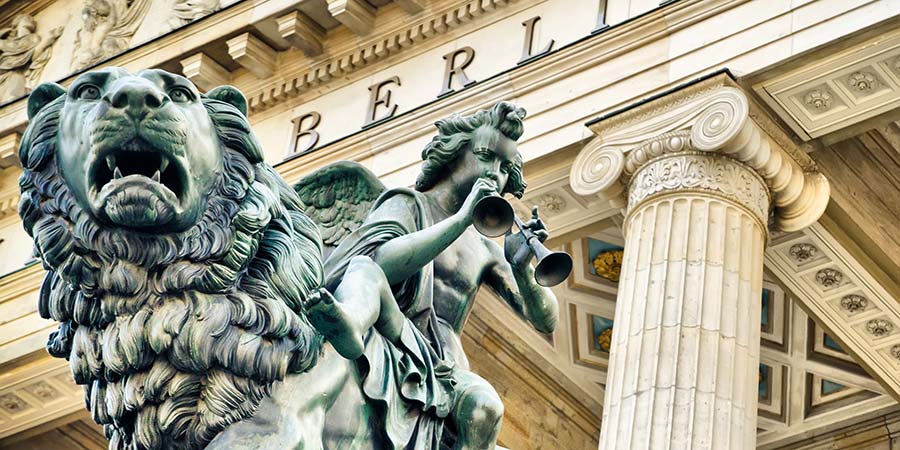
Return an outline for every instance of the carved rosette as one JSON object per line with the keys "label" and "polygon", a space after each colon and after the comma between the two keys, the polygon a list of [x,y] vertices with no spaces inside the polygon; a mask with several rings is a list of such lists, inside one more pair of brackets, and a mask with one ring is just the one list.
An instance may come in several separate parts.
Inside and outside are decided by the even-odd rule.
{"label": "carved rosette", "polygon": [[613,206],[632,210],[644,200],[664,192],[678,189],[697,191],[720,196],[744,206],[765,224],[769,223],[769,212],[774,213],[773,229],[777,231],[797,231],[815,222],[825,210],[830,192],[828,181],[814,169],[814,164],[792,149],[785,149],[750,118],[750,102],[741,90],[724,81],[713,79],[709,88],[698,87],[664,97],[598,123],[593,129],[598,135],[578,155],[570,173],[570,186],[580,195],[597,195],[610,201]]}

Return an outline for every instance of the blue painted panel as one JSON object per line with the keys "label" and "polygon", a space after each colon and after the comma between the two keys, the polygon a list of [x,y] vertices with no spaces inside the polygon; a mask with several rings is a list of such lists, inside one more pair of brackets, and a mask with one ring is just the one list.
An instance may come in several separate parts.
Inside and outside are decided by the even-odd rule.
{"label": "blue painted panel", "polygon": [[833,350],[841,352],[845,352],[842,348],[830,335],[826,334],[824,336],[824,343],[825,347],[826,347]]}
{"label": "blue painted panel", "polygon": [[758,393],[759,398],[768,398],[769,391],[771,384],[771,368],[761,363],[759,366]]}
{"label": "blue painted panel", "polygon": [[774,293],[770,290],[764,288],[762,292],[762,297],[761,302],[762,306],[761,311],[761,327],[766,330],[770,324],[770,319],[773,306]]}
{"label": "blue painted panel", "polygon": [[844,385],[834,382],[827,380],[823,380],[822,385],[822,394],[831,394],[842,390],[846,388]]}

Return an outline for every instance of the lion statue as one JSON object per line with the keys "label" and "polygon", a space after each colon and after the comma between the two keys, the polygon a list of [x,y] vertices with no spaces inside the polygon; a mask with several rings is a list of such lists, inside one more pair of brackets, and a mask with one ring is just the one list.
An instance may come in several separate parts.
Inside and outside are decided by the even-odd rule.
{"label": "lion statue", "polygon": [[[40,85],[28,99],[29,124],[18,151],[22,163],[20,215],[46,270],[39,301],[39,313],[60,323],[46,345],[51,355],[68,359],[75,382],[84,386],[86,404],[94,421],[103,425],[112,449],[202,449],[230,425],[252,416],[274,390],[293,388],[274,384],[292,374],[314,377],[318,358],[334,360],[320,367],[330,371],[335,390],[352,367],[332,350],[323,349],[323,338],[307,320],[303,305],[310,293],[322,283],[321,239],[316,225],[304,214],[297,194],[267,164],[246,119],[246,100],[235,88],[221,87],[202,96],[188,79],[153,69],[136,75],[114,68],[82,74],[67,91],[52,82]],[[297,408],[317,409],[293,395]],[[257,440],[252,448],[266,448]]]}

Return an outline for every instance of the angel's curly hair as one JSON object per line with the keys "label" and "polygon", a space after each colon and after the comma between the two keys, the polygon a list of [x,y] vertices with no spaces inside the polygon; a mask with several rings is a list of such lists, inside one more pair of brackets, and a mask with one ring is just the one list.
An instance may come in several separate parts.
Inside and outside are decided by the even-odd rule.
{"label": "angel's curly hair", "polygon": [[[501,101],[488,110],[481,110],[469,116],[454,115],[436,122],[439,133],[422,151],[423,166],[415,185],[417,191],[424,191],[434,186],[446,173],[447,166],[458,158],[463,150],[468,150],[475,130],[483,126],[489,126],[495,128],[508,138],[516,140],[524,133],[523,119],[526,114],[525,110],[505,101]],[[517,154],[507,182],[502,193],[509,193],[520,199],[527,185],[523,175],[523,163],[521,155]]]}

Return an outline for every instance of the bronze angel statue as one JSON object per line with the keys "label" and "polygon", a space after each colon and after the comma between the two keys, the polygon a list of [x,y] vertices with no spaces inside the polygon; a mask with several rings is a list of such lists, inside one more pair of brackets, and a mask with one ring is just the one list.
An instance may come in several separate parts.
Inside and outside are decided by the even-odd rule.
{"label": "bronze angel statue", "polygon": [[470,371],[459,337],[479,287],[484,283],[540,331],[553,331],[559,310],[553,292],[536,282],[531,260],[547,232],[536,211],[519,233],[507,233],[501,246],[472,229],[473,212],[483,198],[509,193],[520,197],[526,188],[516,141],[523,132],[524,111],[504,102],[469,116],[456,116],[437,122],[438,134],[423,150],[424,165],[414,188],[389,189],[358,163],[344,162],[325,167],[290,187],[267,163],[246,118],[246,99],[228,85],[202,94],[186,78],[156,69],[132,74],[123,69],[111,68],[81,74],[67,90],[51,82],[38,86],[28,100],[29,124],[18,153],[22,162],[20,214],[46,270],[39,301],[40,315],[60,322],[46,346],[52,355],[68,359],[75,382],[83,386],[91,417],[105,428],[110,450],[293,449],[426,450],[495,448],[504,406],[490,384]]}

